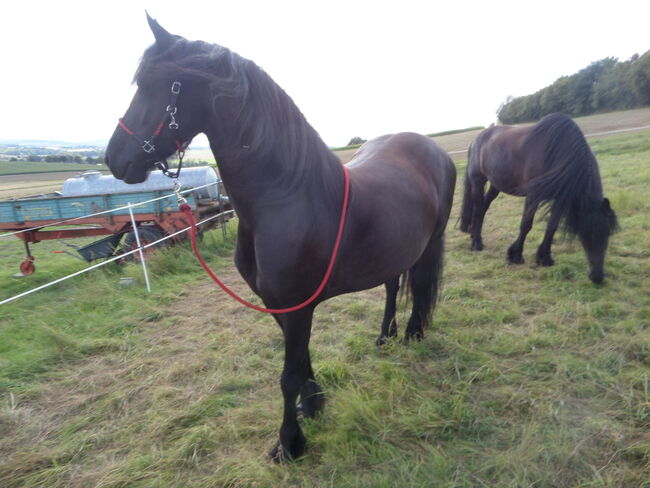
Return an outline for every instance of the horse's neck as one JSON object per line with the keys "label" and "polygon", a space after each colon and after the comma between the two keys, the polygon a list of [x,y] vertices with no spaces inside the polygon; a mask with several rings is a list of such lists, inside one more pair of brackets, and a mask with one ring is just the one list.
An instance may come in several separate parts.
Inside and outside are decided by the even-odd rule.
{"label": "horse's neck", "polygon": [[[291,148],[283,147],[269,148],[263,152],[256,152],[244,145],[237,151],[229,151],[224,155],[208,135],[226,189],[242,222],[253,222],[266,213],[266,209],[279,209],[305,205],[315,208],[331,207],[336,208],[340,206],[344,183],[342,168],[336,157],[325,147],[316,134],[304,141],[293,141],[300,146]],[[275,144],[289,144],[286,140],[276,140]]]}
{"label": "horse's neck", "polygon": [[261,215],[263,207],[292,204],[307,205],[310,200],[318,201],[315,206],[320,206],[329,199],[339,201],[343,191],[343,171],[338,160],[322,141],[287,94],[255,65],[242,62],[241,67],[242,83],[246,82],[247,91],[233,117],[215,117],[211,122],[215,125],[206,131],[212,149],[218,162],[221,175],[241,220]]}

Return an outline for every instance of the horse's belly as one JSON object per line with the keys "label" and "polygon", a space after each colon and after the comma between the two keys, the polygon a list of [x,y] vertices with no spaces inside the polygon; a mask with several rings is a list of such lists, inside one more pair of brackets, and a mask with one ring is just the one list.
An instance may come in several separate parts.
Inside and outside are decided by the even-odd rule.
{"label": "horse's belly", "polygon": [[434,220],[427,225],[415,226],[402,226],[391,229],[380,226],[383,231],[369,232],[362,238],[347,245],[340,256],[333,282],[334,288],[340,288],[342,293],[357,291],[374,287],[386,282],[400,275],[412,267],[420,257],[429,243],[434,232]]}

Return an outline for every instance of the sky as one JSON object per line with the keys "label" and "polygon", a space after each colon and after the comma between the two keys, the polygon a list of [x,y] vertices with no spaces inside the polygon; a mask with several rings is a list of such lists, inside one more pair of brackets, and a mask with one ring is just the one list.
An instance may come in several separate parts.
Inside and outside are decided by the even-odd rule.
{"label": "sky", "polygon": [[[648,30],[650,1],[497,0],[487,1],[368,1],[340,0],[318,1],[180,0],[46,1],[6,1],[0,4],[0,108],[0,139],[41,139],[80,142],[108,140],[135,91],[131,82],[141,54],[154,40],[146,22],[145,9],[171,33],[222,45],[256,62],[288,93],[329,146],[343,146],[355,135],[365,139],[401,131],[428,133],[494,123],[499,105],[509,96],[528,95],[602,58],[615,57],[622,61],[650,49]],[[199,139],[194,143],[206,145],[207,141]]]}

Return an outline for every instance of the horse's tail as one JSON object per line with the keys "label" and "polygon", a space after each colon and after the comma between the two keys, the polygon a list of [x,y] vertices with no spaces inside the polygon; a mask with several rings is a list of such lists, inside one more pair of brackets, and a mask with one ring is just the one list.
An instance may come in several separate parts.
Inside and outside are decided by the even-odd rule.
{"label": "horse's tail", "polygon": [[444,233],[437,237],[433,238],[421,259],[411,268],[401,275],[400,298],[408,301],[416,299],[418,304],[417,311],[423,328],[427,328],[430,324],[433,313],[438,301],[442,283],[444,256]]}
{"label": "horse's tail", "polygon": [[471,231],[471,224],[473,212],[471,182],[469,176],[469,169],[472,158],[472,143],[468,148],[468,161],[464,178],[464,192],[460,215],[460,231],[468,233]]}
{"label": "horse's tail", "polygon": [[575,122],[566,115],[557,113],[546,116],[534,127],[526,142],[530,152],[541,152],[543,159],[543,172],[525,185],[526,194],[532,199],[533,209],[538,205],[548,204],[550,212],[563,218],[566,230],[571,234],[578,234],[581,224],[580,220],[585,210],[594,204],[596,199],[602,199],[602,187],[597,162],[582,132]]}

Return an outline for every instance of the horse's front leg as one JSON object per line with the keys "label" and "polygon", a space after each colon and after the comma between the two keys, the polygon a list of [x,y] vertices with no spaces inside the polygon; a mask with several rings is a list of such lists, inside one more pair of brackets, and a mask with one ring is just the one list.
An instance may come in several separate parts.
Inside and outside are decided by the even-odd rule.
{"label": "horse's front leg", "polygon": [[284,334],[285,350],[284,368],[280,380],[284,401],[284,413],[278,442],[268,455],[276,462],[291,461],[301,456],[305,452],[306,441],[298,422],[297,415],[298,411],[296,403],[300,393],[302,401],[302,410],[306,416],[313,416],[322,408],[323,404],[322,392],[319,385],[314,381],[312,368],[308,350],[313,312],[312,306],[298,311],[275,317],[282,328]]}
{"label": "horse's front leg", "polygon": [[475,251],[479,251],[483,250],[483,246],[482,237],[481,237],[485,205],[484,200],[484,192],[485,180],[480,184],[472,181],[472,200],[471,202],[473,207],[472,214],[472,220],[470,228],[471,230],[471,249]]}
{"label": "horse's front leg", "polygon": [[523,255],[523,248],[526,237],[532,227],[533,223],[534,215],[537,209],[537,204],[533,204],[531,197],[527,195],[525,202],[523,214],[520,226],[520,231],[519,235],[513,244],[509,248],[507,254],[508,261],[512,264],[521,264],[524,262]]}
{"label": "horse's front leg", "polygon": [[555,263],[551,255],[551,247],[554,235],[558,227],[561,217],[560,212],[551,212],[543,240],[538,249],[536,257],[537,264],[544,266],[551,266]]}
{"label": "horse's front leg", "polygon": [[483,203],[476,216],[473,231],[473,250],[481,250],[484,248],[481,235],[485,216],[493,200],[498,196],[499,192],[493,185],[490,185],[488,190],[483,197]]}

